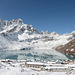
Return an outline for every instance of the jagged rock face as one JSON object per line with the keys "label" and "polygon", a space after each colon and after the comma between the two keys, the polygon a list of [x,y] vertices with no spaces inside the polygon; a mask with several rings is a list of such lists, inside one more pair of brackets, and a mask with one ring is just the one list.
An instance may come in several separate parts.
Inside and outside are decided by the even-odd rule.
{"label": "jagged rock face", "polygon": [[68,43],[64,45],[61,45],[56,48],[56,50],[67,53],[74,54],[75,54],[75,39],[74,39]]}
{"label": "jagged rock face", "polygon": [[[2,33],[7,32],[10,34],[11,33],[18,32],[18,34],[23,34],[21,33],[27,32],[40,33],[37,29],[33,28],[32,25],[24,24],[22,20],[20,19],[15,20],[13,19],[9,21],[8,20],[4,20],[0,19],[0,27],[1,33],[4,32]],[[3,30],[4,30],[4,31],[3,32]]]}
{"label": "jagged rock face", "polygon": [[20,19],[15,20],[13,19],[9,21],[8,20],[4,20],[0,19],[0,31],[4,30],[6,28],[10,25],[18,24],[21,25],[23,24],[23,21]]}
{"label": "jagged rock face", "polygon": [[[0,19],[0,23],[1,25],[0,30],[0,34],[6,38],[10,38],[10,39],[15,41],[16,40],[17,41],[19,39],[18,36],[19,35],[25,34],[26,37],[26,33],[28,35],[36,34],[40,34],[40,33],[37,29],[33,28],[33,26],[32,25],[24,24],[22,20],[20,19],[16,19],[18,20],[13,19],[9,21],[8,20],[4,20]],[[24,40],[24,37],[23,38]]]}

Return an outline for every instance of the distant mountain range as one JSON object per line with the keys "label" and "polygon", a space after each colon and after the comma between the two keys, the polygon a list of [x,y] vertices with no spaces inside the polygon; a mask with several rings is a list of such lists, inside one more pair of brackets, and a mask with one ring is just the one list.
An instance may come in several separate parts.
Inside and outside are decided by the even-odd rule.
{"label": "distant mountain range", "polygon": [[64,45],[68,43],[72,40],[75,39],[75,31],[71,32],[73,33],[63,34],[59,34],[55,32],[50,33],[49,31],[44,32],[44,31],[39,32],[41,31],[39,31],[31,25],[26,24],[25,25],[21,19],[13,20],[15,19],[13,19],[9,21],[8,20],[4,20],[0,19],[0,50],[18,50],[33,49],[54,49],[59,46],[62,45]]}

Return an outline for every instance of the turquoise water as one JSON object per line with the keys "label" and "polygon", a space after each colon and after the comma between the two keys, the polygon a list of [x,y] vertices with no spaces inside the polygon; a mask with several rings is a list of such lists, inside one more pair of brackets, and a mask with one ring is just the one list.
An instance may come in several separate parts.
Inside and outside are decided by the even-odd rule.
{"label": "turquoise water", "polygon": [[19,60],[17,59],[21,60],[30,59],[34,59],[47,60],[57,60],[57,59],[61,60],[64,59],[62,60],[68,59],[74,59],[75,57],[73,58],[73,56],[70,57],[70,55],[63,54],[54,50],[48,50],[44,49],[46,50],[19,50],[7,51],[9,50],[5,51],[0,51],[0,59],[14,59]]}
{"label": "turquoise water", "polygon": [[64,54],[68,59],[72,60],[75,60],[75,54],[71,54],[66,53]]}

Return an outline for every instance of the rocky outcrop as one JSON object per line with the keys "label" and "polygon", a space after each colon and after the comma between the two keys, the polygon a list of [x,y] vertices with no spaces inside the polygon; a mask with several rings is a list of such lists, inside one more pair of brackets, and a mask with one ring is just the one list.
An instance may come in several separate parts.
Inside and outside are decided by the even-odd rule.
{"label": "rocky outcrop", "polygon": [[74,39],[68,43],[64,45],[59,45],[61,46],[56,47],[56,50],[62,52],[71,54],[75,54],[75,39]]}

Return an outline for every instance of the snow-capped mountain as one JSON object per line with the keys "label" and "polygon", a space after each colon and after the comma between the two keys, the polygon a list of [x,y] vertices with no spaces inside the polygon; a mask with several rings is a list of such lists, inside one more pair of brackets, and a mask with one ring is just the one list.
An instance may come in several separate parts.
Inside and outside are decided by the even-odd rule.
{"label": "snow-capped mountain", "polygon": [[13,19],[9,21],[8,20],[4,20],[0,19],[0,50],[11,50],[26,49],[33,49],[31,48],[38,49],[55,49],[57,46],[66,44],[67,43],[71,40],[75,38],[75,32],[73,32],[69,34],[59,34],[55,32],[49,33],[51,32],[45,31],[47,32],[41,31],[41,32],[39,31],[31,25],[26,24],[25,25],[21,19],[13,20],[15,19]]}

